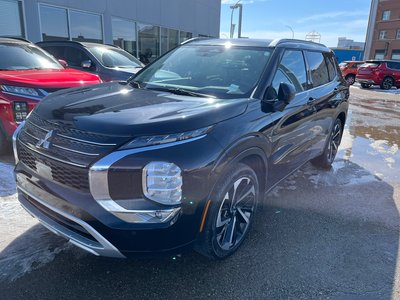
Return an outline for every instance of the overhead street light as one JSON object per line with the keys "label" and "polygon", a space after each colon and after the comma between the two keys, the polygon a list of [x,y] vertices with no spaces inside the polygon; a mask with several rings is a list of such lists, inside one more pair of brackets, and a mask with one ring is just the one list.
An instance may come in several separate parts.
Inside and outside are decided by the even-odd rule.
{"label": "overhead street light", "polygon": [[231,14],[230,33],[230,38],[233,38],[235,29],[235,25],[233,23],[233,18],[234,10],[238,8],[239,8],[239,17],[238,34],[238,38],[242,37],[241,36],[242,22],[242,11],[243,7],[241,3],[239,2],[242,0],[240,0],[234,5],[230,6],[230,7],[232,10]]}

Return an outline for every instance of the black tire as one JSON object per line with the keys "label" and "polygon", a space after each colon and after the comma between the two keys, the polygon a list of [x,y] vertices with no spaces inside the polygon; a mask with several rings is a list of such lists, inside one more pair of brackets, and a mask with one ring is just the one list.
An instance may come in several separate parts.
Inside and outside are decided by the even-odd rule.
{"label": "black tire", "polygon": [[343,132],[343,127],[342,123],[340,119],[336,119],[334,124],[329,135],[328,140],[325,146],[323,153],[319,156],[311,160],[312,164],[319,168],[326,169],[330,169],[338,151],[339,146],[342,138]]}
{"label": "black tire", "polygon": [[[259,182],[256,173],[247,165],[240,163],[231,167],[216,185],[210,197],[211,201],[204,225],[203,232],[200,233],[194,249],[201,254],[213,260],[223,259],[231,255],[238,249],[245,239],[252,225],[259,200],[260,194]],[[240,200],[244,195],[248,196]]]}
{"label": "black tire", "polygon": [[380,86],[381,89],[385,90],[389,90],[393,87],[394,83],[394,81],[392,77],[385,77],[382,82]]}
{"label": "black tire", "polygon": [[345,79],[349,85],[353,85],[355,82],[355,75],[353,74],[348,74]]}
{"label": "black tire", "polygon": [[371,87],[371,84],[361,83],[361,87],[365,89],[367,89]]}
{"label": "black tire", "polygon": [[11,147],[9,147],[10,145],[1,129],[0,130],[0,155],[2,155],[6,153],[9,149]]}

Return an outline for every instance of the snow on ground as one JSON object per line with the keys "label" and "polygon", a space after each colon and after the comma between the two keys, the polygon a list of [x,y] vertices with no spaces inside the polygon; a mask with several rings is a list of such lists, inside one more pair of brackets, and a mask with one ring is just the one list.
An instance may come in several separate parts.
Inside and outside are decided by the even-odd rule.
{"label": "snow on ground", "polygon": [[0,281],[7,280],[14,280],[33,270],[38,268],[54,259],[57,253],[69,247],[65,240],[58,237],[43,227],[22,208],[17,199],[13,170],[13,164],[0,162]]}

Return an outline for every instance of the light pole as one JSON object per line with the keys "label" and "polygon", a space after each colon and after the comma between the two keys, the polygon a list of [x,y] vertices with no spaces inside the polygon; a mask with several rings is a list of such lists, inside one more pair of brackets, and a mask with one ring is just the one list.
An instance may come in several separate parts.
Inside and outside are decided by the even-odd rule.
{"label": "light pole", "polygon": [[[241,3],[239,6],[239,2],[242,0],[240,0],[234,5],[229,7],[232,9],[231,15],[230,30],[230,38],[233,38],[234,32],[233,20],[233,16],[234,10],[240,7],[241,7]],[[241,20],[239,20],[240,24],[239,26],[239,30],[241,30]]]}
{"label": "light pole", "polygon": [[292,39],[294,39],[294,32],[292,27],[288,25],[285,25],[285,27],[289,28],[291,30],[292,34]]}

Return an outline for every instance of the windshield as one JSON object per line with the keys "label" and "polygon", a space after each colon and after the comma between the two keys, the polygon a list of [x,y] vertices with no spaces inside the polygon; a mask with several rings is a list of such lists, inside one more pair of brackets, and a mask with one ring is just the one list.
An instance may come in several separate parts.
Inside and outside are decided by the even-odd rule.
{"label": "windshield", "polygon": [[102,64],[107,67],[112,68],[139,68],[143,67],[142,63],[136,58],[127,52],[123,50],[117,48],[99,47],[93,47],[88,49],[100,62]]}
{"label": "windshield", "polygon": [[187,90],[221,98],[226,98],[249,97],[257,83],[271,55],[271,50],[266,48],[233,47],[219,46],[205,46],[187,45],[176,49],[161,58],[148,67],[133,79],[141,88],[158,89],[174,89]]}
{"label": "windshield", "polygon": [[50,69],[64,69],[55,59],[45,52],[39,48],[35,46],[26,44],[14,44],[0,44],[0,70],[30,70],[37,69],[35,70]]}

